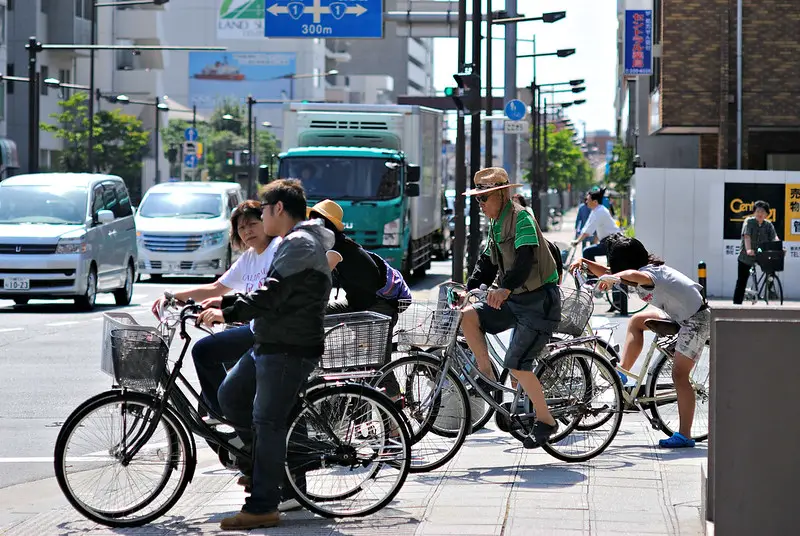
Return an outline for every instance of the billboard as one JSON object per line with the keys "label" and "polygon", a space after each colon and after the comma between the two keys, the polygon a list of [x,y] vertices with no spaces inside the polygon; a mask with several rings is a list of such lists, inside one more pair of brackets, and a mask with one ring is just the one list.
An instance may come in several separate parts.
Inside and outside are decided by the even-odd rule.
{"label": "billboard", "polygon": [[220,0],[217,27],[217,39],[264,39],[265,0]]}
{"label": "billboard", "polygon": [[786,185],[782,184],[725,183],[724,188],[723,233],[723,240],[737,240],[741,238],[742,226],[745,219],[753,214],[753,206],[756,200],[763,200],[770,204],[771,209],[767,219],[772,222],[779,235],[784,228],[784,210]]}
{"label": "billboard", "polygon": [[248,95],[252,95],[256,100],[288,100],[294,97],[294,81],[291,77],[296,73],[296,53],[244,52],[215,52],[195,51],[189,53],[189,101],[200,108],[209,109],[214,108],[216,104],[227,99],[234,98],[244,102]]}
{"label": "billboard", "polygon": [[624,67],[624,74],[629,76],[644,75],[652,75],[652,47],[653,37],[652,10],[625,10]]}

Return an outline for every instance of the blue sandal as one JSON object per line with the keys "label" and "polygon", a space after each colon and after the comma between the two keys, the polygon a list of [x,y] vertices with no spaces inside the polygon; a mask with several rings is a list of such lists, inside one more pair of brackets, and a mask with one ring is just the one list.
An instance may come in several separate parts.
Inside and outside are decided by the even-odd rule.
{"label": "blue sandal", "polygon": [[659,441],[659,446],[662,448],[691,448],[695,447],[695,440],[686,437],[680,433],[676,432],[671,437],[667,439],[663,439]]}

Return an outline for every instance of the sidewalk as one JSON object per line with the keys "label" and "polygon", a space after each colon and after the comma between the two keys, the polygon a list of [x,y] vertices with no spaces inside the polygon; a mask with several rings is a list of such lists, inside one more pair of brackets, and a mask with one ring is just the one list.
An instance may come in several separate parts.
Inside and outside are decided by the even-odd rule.
{"label": "sidewalk", "polygon": [[[540,449],[526,450],[512,437],[497,431],[494,425],[469,437],[458,455],[445,468],[429,473],[411,475],[393,503],[372,517],[341,520],[320,519],[303,510],[287,514],[281,527],[250,532],[278,536],[357,536],[375,533],[391,536],[491,535],[496,536],[551,535],[703,535],[699,511],[701,500],[701,467],[705,464],[707,449],[705,442],[693,450],[663,451],[654,446],[663,435],[651,429],[639,414],[627,414],[614,442],[603,454],[585,464],[566,464],[550,457]],[[176,534],[217,534],[221,519],[239,510],[246,495],[235,483],[236,475],[213,463],[207,447],[202,449],[204,460],[180,501],[165,517],[143,528],[116,531],[82,519],[61,497],[55,495],[46,508],[34,515],[29,504],[42,489],[58,492],[53,479],[0,490],[4,511],[31,512],[31,517],[0,530],[0,534],[11,536],[38,536],[76,534],[106,536],[121,534],[153,535]]]}

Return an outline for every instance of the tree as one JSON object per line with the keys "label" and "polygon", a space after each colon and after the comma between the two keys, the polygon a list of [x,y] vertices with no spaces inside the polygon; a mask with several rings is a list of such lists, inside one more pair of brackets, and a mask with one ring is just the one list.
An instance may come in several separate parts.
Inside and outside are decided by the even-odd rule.
{"label": "tree", "polygon": [[[573,139],[573,132],[568,129],[558,129],[553,125],[547,125],[547,135],[548,187],[557,189],[561,191],[570,189],[583,190],[592,182],[592,170],[590,164]],[[527,172],[528,180],[531,173]]]}
{"label": "tree", "polygon": [[142,123],[137,117],[122,113],[119,109],[95,112],[93,130],[94,135],[93,170],[88,169],[88,142],[89,135],[88,96],[84,93],[76,93],[65,100],[59,101],[62,111],[51,115],[57,124],[41,124],[42,130],[53,134],[64,141],[64,148],[60,153],[55,167],[56,171],[75,172],[97,172],[117,175],[123,178],[132,192],[140,190],[142,164],[141,160],[146,153],[150,134],[143,129]]}
{"label": "tree", "polygon": [[[199,139],[204,145],[204,154],[198,169],[207,169],[211,180],[232,180],[235,171],[247,171],[242,168],[229,168],[226,164],[226,152],[231,151],[239,151],[247,149],[248,140],[246,107],[241,105],[234,99],[229,99],[220,103],[211,115],[207,123],[203,122],[197,124]],[[184,132],[191,124],[185,121],[172,121],[162,132],[164,143],[163,149],[169,158],[171,149],[175,151],[174,164],[180,166],[180,147],[184,141]],[[267,163],[270,155],[278,152],[278,143],[274,135],[262,129],[256,129],[255,134],[256,157],[262,163]]]}
{"label": "tree", "polygon": [[622,141],[618,139],[612,150],[612,159],[610,163],[607,182],[614,184],[615,188],[621,193],[626,193],[629,191],[630,181],[633,175],[633,149],[625,145]]}

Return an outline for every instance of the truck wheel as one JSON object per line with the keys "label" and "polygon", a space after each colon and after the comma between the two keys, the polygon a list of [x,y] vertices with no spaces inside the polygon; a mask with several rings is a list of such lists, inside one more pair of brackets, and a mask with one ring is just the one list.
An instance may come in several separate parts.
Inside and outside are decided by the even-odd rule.
{"label": "truck wheel", "polygon": [[407,279],[411,277],[412,273],[412,262],[413,264],[411,250],[410,248],[405,252],[403,260],[401,272],[402,272],[403,277]]}

